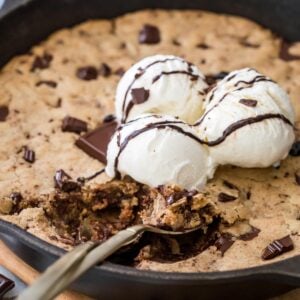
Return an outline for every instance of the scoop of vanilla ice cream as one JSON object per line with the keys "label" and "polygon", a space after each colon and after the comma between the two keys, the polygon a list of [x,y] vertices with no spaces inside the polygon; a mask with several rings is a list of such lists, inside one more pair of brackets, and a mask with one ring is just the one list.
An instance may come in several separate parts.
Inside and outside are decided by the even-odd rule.
{"label": "scoop of vanilla ice cream", "polygon": [[289,98],[285,91],[277,84],[269,78],[259,73],[253,69],[248,68],[232,72],[216,85],[207,96],[205,103],[206,109],[204,114],[199,121],[195,123],[200,138],[210,146],[210,152],[213,160],[220,164],[230,164],[242,167],[267,167],[278,162],[286,157],[295,138],[293,129],[294,119],[294,112]]}
{"label": "scoop of vanilla ice cream", "polygon": [[181,58],[169,55],[157,55],[145,58],[131,67],[124,75],[120,81],[117,88],[115,105],[117,118],[122,124],[135,118],[144,113],[159,114],[165,114],[178,117],[182,120],[188,123],[193,123],[200,117],[203,112],[203,103],[205,96],[205,90],[207,87],[204,76],[197,67]]}
{"label": "scoop of vanilla ice cream", "polygon": [[106,173],[112,177],[119,175],[123,176],[128,175],[137,181],[148,185],[154,187],[164,184],[175,184],[183,188],[189,189],[199,189],[206,183],[207,179],[212,177],[216,167],[209,155],[207,147],[200,143],[194,130],[192,127],[175,118],[170,116],[152,115],[144,115],[121,126],[114,135],[108,147]]}

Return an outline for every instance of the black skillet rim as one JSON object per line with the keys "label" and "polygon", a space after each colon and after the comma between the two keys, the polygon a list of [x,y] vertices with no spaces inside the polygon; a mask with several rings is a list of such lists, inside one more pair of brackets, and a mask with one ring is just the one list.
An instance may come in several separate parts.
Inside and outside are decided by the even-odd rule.
{"label": "black skillet rim", "polygon": [[[300,272],[290,266],[300,265],[300,255],[294,255],[296,256],[279,261],[260,266],[242,269],[226,271],[204,272],[192,272],[188,273],[174,272],[164,272],[158,271],[140,270],[132,267],[124,266],[108,262],[106,262],[101,265],[93,267],[96,269],[108,273],[112,276],[127,276],[141,281],[159,283],[163,280],[165,284],[177,282],[181,284],[213,284],[222,283],[252,279],[268,280],[284,282],[291,285],[300,286]],[[22,243],[39,252],[56,257],[57,258],[65,253],[66,251],[43,240],[12,223],[0,219],[0,233],[11,235]]]}
{"label": "black skillet rim", "polygon": [[[260,266],[249,268],[227,271],[182,273],[178,272],[164,272],[141,270],[129,267],[106,262],[99,266],[94,267],[95,269],[117,277],[126,275],[128,278],[148,283],[162,283],[171,285],[176,282],[184,285],[195,284],[199,285],[204,284],[215,284],[252,279],[267,280],[285,282],[291,285],[300,286],[300,273],[294,265],[300,266],[300,253],[290,258]],[[23,229],[9,222],[0,219],[0,233],[8,234],[20,240],[24,244],[33,249],[48,255],[58,257],[64,254],[64,250],[45,241],[35,236]],[[20,7],[33,1],[31,0],[12,0],[5,8],[4,13],[0,12],[0,17],[4,17]]]}

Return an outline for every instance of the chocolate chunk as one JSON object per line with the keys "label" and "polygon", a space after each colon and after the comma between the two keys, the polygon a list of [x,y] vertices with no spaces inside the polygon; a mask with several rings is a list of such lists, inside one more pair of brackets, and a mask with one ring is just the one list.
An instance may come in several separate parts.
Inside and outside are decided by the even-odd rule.
{"label": "chocolate chunk", "polygon": [[9,113],[9,110],[7,106],[0,106],[0,122],[2,122],[6,121],[6,119]]}
{"label": "chocolate chunk", "polygon": [[290,251],[294,249],[294,245],[292,240],[290,236],[289,235],[285,237],[277,240],[275,240],[266,247],[263,251],[262,256],[261,256],[263,260],[268,260],[276,257],[286,252]]}
{"label": "chocolate chunk", "polygon": [[148,100],[150,93],[150,91],[143,88],[136,88],[131,90],[131,94],[133,98],[132,101],[135,104],[139,104],[143,103]]}
{"label": "chocolate chunk", "polygon": [[114,121],[116,119],[115,115],[111,114],[107,115],[106,115],[103,120],[104,123],[108,123]]}
{"label": "chocolate chunk", "polygon": [[55,188],[57,188],[65,192],[69,192],[77,190],[81,189],[80,188],[79,184],[77,182],[73,181],[72,180],[71,176],[67,174],[64,170],[60,169],[61,170],[56,171],[54,178]]}
{"label": "chocolate chunk", "polygon": [[226,180],[223,180],[223,185],[229,188],[230,189],[240,190],[239,189],[237,186],[230,182]]}
{"label": "chocolate chunk", "polygon": [[20,202],[23,198],[22,194],[19,192],[14,192],[12,193],[11,193],[10,197],[12,201],[16,204]]}
{"label": "chocolate chunk", "polygon": [[34,163],[35,161],[35,153],[34,151],[29,149],[29,148],[25,146],[23,149],[24,149],[23,158],[26,161],[30,163]]}
{"label": "chocolate chunk", "polygon": [[68,116],[67,116],[63,119],[62,126],[62,131],[65,132],[72,132],[80,134],[82,132],[86,132],[88,128],[87,129],[87,124],[86,122],[79,119]]}
{"label": "chocolate chunk", "polygon": [[248,99],[240,99],[239,102],[240,103],[247,106],[251,107],[255,107],[257,105],[257,101],[256,100]]}
{"label": "chocolate chunk", "polygon": [[261,45],[251,43],[244,39],[240,41],[240,44],[243,46],[250,48],[259,48],[260,46]]}
{"label": "chocolate chunk", "polygon": [[123,76],[125,72],[124,68],[121,67],[117,69],[114,73],[119,76],[122,77]]}
{"label": "chocolate chunk", "polygon": [[33,72],[37,69],[45,69],[49,68],[50,64],[53,59],[53,57],[52,55],[45,52],[43,55],[44,56],[36,56],[34,60],[31,68],[31,72]]}
{"label": "chocolate chunk", "polygon": [[260,229],[257,228],[253,226],[251,226],[251,230],[248,232],[239,236],[238,238],[241,240],[245,241],[249,241],[253,239],[258,236],[259,232],[260,234]]}
{"label": "chocolate chunk", "polygon": [[160,42],[160,33],[159,29],[155,26],[147,24],[145,24],[139,33],[139,43],[142,44],[156,44]]}
{"label": "chocolate chunk", "polygon": [[111,69],[106,63],[102,63],[102,64],[99,70],[99,75],[104,76],[102,77],[107,77],[111,75]]}
{"label": "chocolate chunk", "polygon": [[5,275],[0,274],[0,299],[2,299],[7,292],[14,288],[15,284],[13,281],[4,276]]}
{"label": "chocolate chunk", "polygon": [[206,80],[207,84],[211,85],[215,84],[218,80],[221,80],[226,77],[229,73],[225,71],[222,71],[216,74],[212,74],[206,75]]}
{"label": "chocolate chunk", "polygon": [[85,66],[87,67],[82,67],[77,69],[76,74],[76,76],[80,79],[88,81],[97,79],[98,75],[98,72],[96,68],[92,66]]}
{"label": "chocolate chunk", "polygon": [[117,127],[117,122],[111,122],[109,123],[105,123],[101,126],[92,131],[87,133],[79,138],[76,142],[75,145],[81,149],[89,155],[97,159],[103,163],[106,163],[106,155],[108,144]]}
{"label": "chocolate chunk", "polygon": [[296,141],[292,146],[292,147],[289,153],[292,156],[300,156],[300,141]]}
{"label": "chocolate chunk", "polygon": [[289,53],[290,48],[293,44],[286,41],[287,40],[282,40],[279,54],[279,58],[285,61],[289,61],[298,60],[300,59],[300,55],[294,55]]}
{"label": "chocolate chunk", "polygon": [[204,43],[200,43],[195,46],[198,48],[200,48],[205,50],[211,48],[211,47]]}
{"label": "chocolate chunk", "polygon": [[298,185],[300,185],[300,170],[297,170],[295,173],[295,180]]}
{"label": "chocolate chunk", "polygon": [[36,84],[37,88],[38,87],[42,85],[46,85],[52,88],[56,88],[57,87],[57,83],[55,81],[49,80],[40,80],[42,81],[38,81]]}
{"label": "chocolate chunk", "polygon": [[232,246],[234,242],[233,237],[231,234],[227,233],[223,233],[216,241],[214,245],[215,245],[218,250],[221,251],[222,255],[223,256],[226,251]]}
{"label": "chocolate chunk", "polygon": [[237,199],[237,197],[221,192],[218,196],[218,201],[221,202],[229,202],[233,201]]}

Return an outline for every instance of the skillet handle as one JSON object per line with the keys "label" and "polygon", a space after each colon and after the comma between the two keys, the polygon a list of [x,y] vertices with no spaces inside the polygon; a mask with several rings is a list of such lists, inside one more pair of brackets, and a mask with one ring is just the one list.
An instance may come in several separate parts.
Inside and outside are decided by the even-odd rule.
{"label": "skillet handle", "polygon": [[123,246],[135,240],[141,233],[147,229],[147,226],[137,225],[126,229],[119,232],[103,243],[97,246],[95,243],[88,243],[78,246],[72,251],[65,255],[48,268],[40,278],[31,286],[24,291],[17,299],[22,300],[34,299],[37,300],[48,300],[52,299],[65,289],[75,280],[92,267],[97,264],[104,261],[104,260]]}

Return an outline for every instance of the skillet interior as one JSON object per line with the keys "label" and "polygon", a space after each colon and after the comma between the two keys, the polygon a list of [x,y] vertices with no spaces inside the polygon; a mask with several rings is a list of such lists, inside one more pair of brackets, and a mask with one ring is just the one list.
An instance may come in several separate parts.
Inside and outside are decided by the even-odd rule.
{"label": "skillet interior", "polygon": [[[197,8],[242,15],[250,18],[270,28],[291,40],[300,40],[300,32],[296,29],[300,27],[300,21],[299,17],[300,6],[297,0],[287,0],[283,1],[269,0],[263,2],[258,0],[224,1],[179,1],[153,1],[142,2],[138,0],[126,1],[126,5],[122,0],[109,1],[109,5],[103,1],[91,0],[83,6],[82,1],[76,0],[47,1],[31,0],[15,1],[9,0],[0,15],[0,65],[4,64],[11,57],[28,49],[32,44],[36,43],[58,28],[69,26],[90,18],[113,17],[126,12],[144,8]],[[157,298],[161,299],[168,298],[172,295],[172,299],[188,299],[201,293],[201,299],[216,299],[230,293],[232,298],[257,299],[277,294],[288,289],[290,285],[300,286],[300,273],[296,271],[300,263],[300,257],[295,257],[280,262],[261,267],[235,271],[224,272],[177,274],[141,271],[126,267],[107,263],[90,271],[81,281],[74,285],[74,288],[93,296],[101,295],[104,299],[137,298],[147,295],[149,299]],[[44,264],[39,264],[39,260],[35,259],[35,266],[42,270],[58,256],[64,252],[58,248],[52,246],[16,227],[0,220],[0,231],[6,234],[3,238],[9,243],[7,235],[12,236],[25,245],[23,249],[24,253],[31,247],[38,257],[46,257]],[[249,288],[253,289],[251,293],[245,293]],[[122,287],[128,292],[124,295]],[[274,286],[273,282],[282,283]],[[169,285],[173,288],[165,289]],[[118,289],[111,288],[118,285]],[[101,275],[101,284],[98,282]],[[184,289],[187,284],[189,289]],[[47,14],[47,22],[44,21]],[[217,283],[218,289],[214,288]]]}

